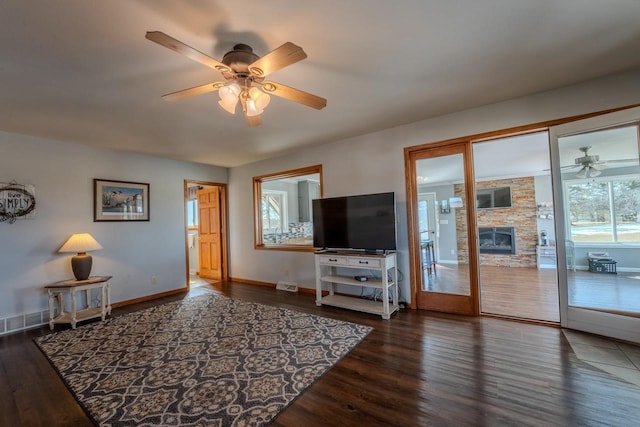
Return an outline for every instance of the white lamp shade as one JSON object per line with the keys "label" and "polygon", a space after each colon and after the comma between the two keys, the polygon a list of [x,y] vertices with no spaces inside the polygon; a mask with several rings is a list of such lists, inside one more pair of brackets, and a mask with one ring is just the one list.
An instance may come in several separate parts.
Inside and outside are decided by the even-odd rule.
{"label": "white lamp shade", "polygon": [[88,233],[78,233],[76,234],[72,234],[59,250],[58,252],[63,253],[85,253],[89,251],[93,251],[102,249],[102,246]]}
{"label": "white lamp shade", "polygon": [[249,117],[256,116],[262,114],[263,110],[258,108],[254,100],[250,98],[247,98],[246,103],[246,115]]}
{"label": "white lamp shade", "polygon": [[237,83],[234,83],[224,86],[219,89],[219,96],[221,100],[229,100],[233,99],[237,100],[237,99],[241,91],[240,87]]}
{"label": "white lamp shade", "polygon": [[587,176],[588,171],[587,167],[583,167],[580,171],[577,172],[575,176],[579,178],[586,178]]}
{"label": "white lamp shade", "polygon": [[264,110],[268,106],[270,102],[270,96],[262,91],[258,88],[254,86],[249,91],[249,96],[255,103],[256,108],[260,110]]}
{"label": "white lamp shade", "polygon": [[591,177],[597,177],[597,176],[601,175],[602,172],[599,170],[592,167],[589,169],[589,173]]}
{"label": "white lamp shade", "polygon": [[218,102],[221,107],[225,110],[231,114],[235,114],[236,107],[238,102],[238,98],[227,97],[227,98],[219,100]]}

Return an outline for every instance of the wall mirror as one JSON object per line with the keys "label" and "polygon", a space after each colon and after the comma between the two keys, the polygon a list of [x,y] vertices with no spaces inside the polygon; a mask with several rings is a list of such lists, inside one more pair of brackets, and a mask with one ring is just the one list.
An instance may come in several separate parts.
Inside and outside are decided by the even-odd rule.
{"label": "wall mirror", "polygon": [[267,249],[309,251],[313,251],[313,226],[312,199],[322,198],[322,169],[321,165],[306,167],[253,178],[255,245],[256,249]]}

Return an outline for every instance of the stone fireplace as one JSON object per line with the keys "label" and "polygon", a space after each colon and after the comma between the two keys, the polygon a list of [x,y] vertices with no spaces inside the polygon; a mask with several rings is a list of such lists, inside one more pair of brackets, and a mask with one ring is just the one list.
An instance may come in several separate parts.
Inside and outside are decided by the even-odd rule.
{"label": "stone fireplace", "polygon": [[[478,231],[485,228],[493,230],[512,229],[511,240],[511,246],[508,251],[504,248],[492,248],[499,253],[479,250],[480,265],[536,268],[536,245],[538,241],[535,188],[534,177],[526,177],[476,182],[476,188],[483,189],[511,186],[511,207],[483,209],[477,209],[477,223]],[[461,198],[464,203],[463,207],[455,209],[456,233],[458,241],[457,248],[458,264],[468,264],[468,239],[465,202],[465,192],[463,184],[454,184],[454,195]],[[504,237],[501,233],[498,237],[498,244],[494,241],[495,235],[490,237],[495,246],[507,246],[500,240]],[[483,237],[478,236],[481,242]]]}
{"label": "stone fireplace", "polygon": [[515,231],[514,227],[479,227],[478,231],[479,245],[479,250],[481,254],[495,254],[512,255],[516,253],[516,246]]}

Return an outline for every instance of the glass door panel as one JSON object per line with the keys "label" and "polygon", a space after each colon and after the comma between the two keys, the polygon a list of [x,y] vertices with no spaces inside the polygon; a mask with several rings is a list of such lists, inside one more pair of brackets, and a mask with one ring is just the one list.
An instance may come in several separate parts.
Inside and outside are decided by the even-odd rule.
{"label": "glass door panel", "polygon": [[563,326],[640,343],[640,186],[639,137],[640,109],[636,108],[563,125],[552,129],[551,140],[554,152],[554,181],[559,183],[556,193],[556,203],[559,207],[556,223],[559,234],[558,241],[563,241],[566,251],[560,275],[562,322]]}
{"label": "glass door panel", "polygon": [[415,227],[413,247],[418,254],[415,258],[419,274],[416,281],[419,285],[416,296],[418,308],[466,314],[477,314],[477,287],[472,286],[476,272],[475,261],[476,252],[469,249],[469,239],[468,190],[465,184],[468,180],[467,162],[470,144],[456,145],[423,150],[414,156],[415,184],[415,207],[416,217],[412,226]]}

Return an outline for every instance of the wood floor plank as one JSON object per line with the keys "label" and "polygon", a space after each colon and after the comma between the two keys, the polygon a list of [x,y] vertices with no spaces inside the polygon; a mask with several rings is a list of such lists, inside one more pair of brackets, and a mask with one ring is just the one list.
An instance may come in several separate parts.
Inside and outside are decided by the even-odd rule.
{"label": "wood floor plank", "polygon": [[[378,426],[399,425],[404,426],[563,425],[636,425],[640,416],[640,388],[620,380],[578,359],[560,329],[489,318],[477,318],[403,310],[386,321],[377,316],[330,307],[316,307],[313,295],[279,291],[269,288],[233,283],[222,283],[192,289],[189,295],[216,292],[241,299],[279,306],[372,326],[374,330],[356,347],[301,395],[273,421],[272,426]],[[32,342],[33,337],[49,333],[47,326],[37,329],[0,338],[0,405],[2,426],[83,426],[92,424],[46,359]],[[174,295],[154,301],[114,309],[115,316],[157,304],[180,299],[185,295]]]}

